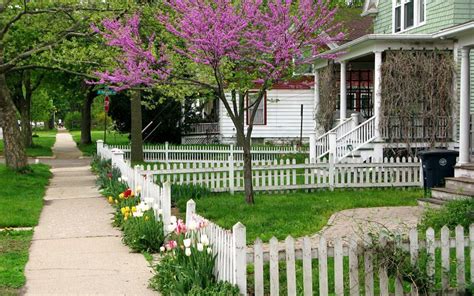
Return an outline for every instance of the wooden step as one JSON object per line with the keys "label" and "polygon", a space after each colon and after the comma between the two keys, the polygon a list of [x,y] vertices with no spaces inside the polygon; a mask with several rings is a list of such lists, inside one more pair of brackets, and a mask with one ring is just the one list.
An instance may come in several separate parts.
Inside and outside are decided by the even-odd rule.
{"label": "wooden step", "polygon": [[455,168],[455,177],[462,177],[473,178],[474,180],[474,163],[468,163],[470,164],[458,165]]}
{"label": "wooden step", "polygon": [[445,188],[433,188],[431,194],[432,192],[432,198],[435,198],[448,201],[453,200],[470,198],[474,197],[474,191],[472,190],[459,189]]}
{"label": "wooden step", "polygon": [[445,180],[445,186],[446,188],[455,189],[462,189],[472,191],[474,191],[474,179],[466,177],[446,177]]}
{"label": "wooden step", "polygon": [[440,208],[447,202],[444,200],[440,200],[436,198],[421,198],[417,200],[419,206],[421,206],[425,208]]}

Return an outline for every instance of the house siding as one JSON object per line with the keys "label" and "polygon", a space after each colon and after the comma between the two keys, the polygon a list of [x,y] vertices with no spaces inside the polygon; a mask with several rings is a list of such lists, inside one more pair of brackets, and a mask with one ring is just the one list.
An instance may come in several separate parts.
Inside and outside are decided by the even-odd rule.
{"label": "house siding", "polygon": [[[267,92],[267,125],[255,125],[252,134],[252,138],[266,139],[266,141],[287,142],[299,138],[300,134],[300,107],[303,103],[303,138],[307,139],[311,133],[314,133],[314,122],[313,118],[314,98],[314,91],[311,89],[305,89],[301,90],[271,90]],[[234,126],[223,104],[219,104],[220,111],[221,116],[219,122],[220,131],[222,142],[230,142],[234,140],[236,135]]]}
{"label": "house siding", "polygon": [[[436,32],[442,29],[474,19],[474,2],[470,0],[426,0],[426,19],[425,24],[405,31],[401,34],[427,34]],[[380,0],[378,11],[379,11],[374,21],[374,32],[380,34],[389,34],[393,33],[392,22],[392,0]]]}

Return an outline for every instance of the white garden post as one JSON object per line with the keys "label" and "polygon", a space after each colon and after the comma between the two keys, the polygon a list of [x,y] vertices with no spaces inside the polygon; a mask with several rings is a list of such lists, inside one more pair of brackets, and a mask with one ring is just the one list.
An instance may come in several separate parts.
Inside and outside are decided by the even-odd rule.
{"label": "white garden post", "polygon": [[377,141],[381,140],[380,139],[380,132],[379,127],[380,123],[381,111],[382,96],[381,92],[382,72],[382,53],[383,52],[379,51],[374,52],[375,56],[374,69],[375,70],[374,77],[374,106],[375,126],[375,136]]}
{"label": "white garden post", "polygon": [[189,228],[190,223],[193,219],[194,214],[195,216],[196,210],[196,203],[194,202],[195,201],[191,199],[187,202],[186,207],[186,227]]}
{"label": "white garden post", "polygon": [[96,147],[97,147],[96,150],[97,148],[96,152],[98,156],[102,158],[102,155],[101,155],[104,145],[104,144],[103,140],[99,140],[95,143],[97,144]]}
{"label": "white garden post", "polygon": [[229,178],[229,191],[232,196],[234,193],[235,180],[234,179],[234,163],[233,154],[230,154],[228,158],[228,162]]}
{"label": "white garden post", "polygon": [[311,165],[312,164],[316,163],[316,138],[315,134],[310,134],[309,137],[310,150],[309,155]]}
{"label": "white garden post", "polygon": [[335,163],[337,162],[337,133],[335,132],[330,132],[329,135],[329,185],[331,190],[335,189],[334,188],[335,167]]}
{"label": "white garden post", "polygon": [[168,181],[163,184],[164,193],[162,197],[162,199],[163,225],[165,230],[165,234],[168,234],[167,226],[170,224],[171,210],[171,185],[169,181]]}
{"label": "white garden post", "polygon": [[241,295],[247,295],[247,263],[246,258],[247,254],[246,239],[246,228],[242,223],[238,222],[238,223],[234,225],[232,230],[233,238],[233,246],[234,268],[234,274],[233,283],[237,285],[240,291]]}
{"label": "white garden post", "polygon": [[168,166],[169,160],[169,144],[166,140],[165,145],[165,162]]}
{"label": "white garden post", "polygon": [[120,162],[124,162],[124,152],[122,150],[118,149],[113,149],[112,152],[112,167],[117,167],[117,163]]}

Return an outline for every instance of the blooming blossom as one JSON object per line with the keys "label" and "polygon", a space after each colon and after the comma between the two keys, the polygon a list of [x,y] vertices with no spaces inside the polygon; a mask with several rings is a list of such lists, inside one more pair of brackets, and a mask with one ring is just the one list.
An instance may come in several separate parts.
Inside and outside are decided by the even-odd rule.
{"label": "blooming blossom", "polygon": [[186,248],[185,251],[185,255],[189,257],[190,255],[191,257],[191,249],[190,248]]}

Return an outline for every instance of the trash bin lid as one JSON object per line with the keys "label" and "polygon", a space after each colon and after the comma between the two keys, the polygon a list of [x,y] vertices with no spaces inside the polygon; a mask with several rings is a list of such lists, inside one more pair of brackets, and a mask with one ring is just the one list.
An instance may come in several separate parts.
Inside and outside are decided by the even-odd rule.
{"label": "trash bin lid", "polygon": [[457,156],[459,155],[459,152],[454,150],[440,149],[432,149],[428,150],[418,151],[418,156],[422,157],[429,156],[433,156],[437,155],[441,156],[444,155],[448,156],[452,155]]}

